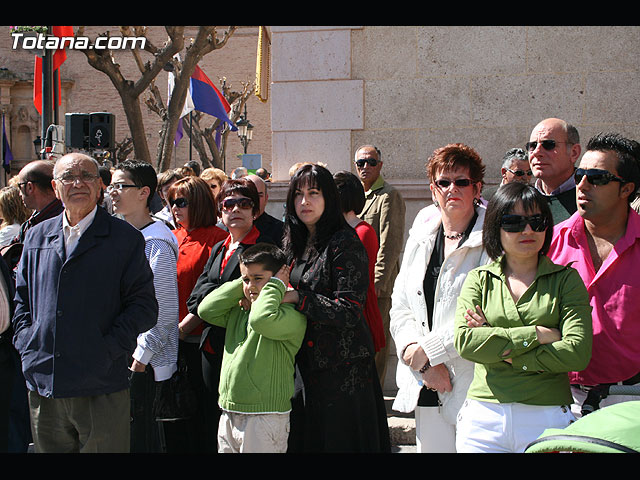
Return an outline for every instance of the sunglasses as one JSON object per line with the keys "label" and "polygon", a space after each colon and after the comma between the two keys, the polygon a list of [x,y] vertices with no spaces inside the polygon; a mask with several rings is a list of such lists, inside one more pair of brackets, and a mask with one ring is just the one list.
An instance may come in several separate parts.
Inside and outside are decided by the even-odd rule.
{"label": "sunglasses", "polygon": [[450,180],[444,179],[440,179],[435,182],[440,188],[446,189],[453,183],[455,186],[460,187],[466,187],[470,186],[473,182],[469,179],[457,179],[452,181]]}
{"label": "sunglasses", "polygon": [[535,150],[539,143],[545,150],[550,151],[555,148],[557,144],[562,143],[570,143],[568,142],[560,142],[550,139],[542,140],[540,142],[534,141],[527,142],[525,146],[526,150],[530,151],[530,152]]}
{"label": "sunglasses", "polygon": [[598,169],[587,169],[577,168],[575,171],[574,176],[576,184],[579,184],[584,176],[586,176],[589,183],[593,185],[605,185],[612,181],[617,181],[621,183],[626,183],[625,180],[612,174],[606,170]]}
{"label": "sunglasses", "polygon": [[232,211],[237,205],[241,209],[250,209],[254,207],[254,203],[251,199],[242,197],[240,198],[228,198],[224,199],[221,203],[221,210]]}
{"label": "sunglasses", "polygon": [[547,223],[544,217],[540,214],[535,214],[531,216],[525,216],[513,214],[502,215],[501,227],[504,231],[510,233],[523,232],[528,224],[530,225],[532,230],[536,232],[541,232],[545,231],[547,227]]}
{"label": "sunglasses", "polygon": [[179,208],[183,208],[189,205],[187,198],[180,197],[169,201],[171,207],[175,206]]}
{"label": "sunglasses", "polygon": [[518,177],[521,177],[526,175],[528,176],[532,176],[532,170],[525,171],[521,170],[514,170],[516,171],[507,168],[507,171]]}
{"label": "sunglasses", "polygon": [[372,158],[367,158],[369,159],[359,159],[355,161],[356,166],[359,168],[363,168],[366,162],[367,163],[371,166],[374,167],[379,163],[376,159]]}

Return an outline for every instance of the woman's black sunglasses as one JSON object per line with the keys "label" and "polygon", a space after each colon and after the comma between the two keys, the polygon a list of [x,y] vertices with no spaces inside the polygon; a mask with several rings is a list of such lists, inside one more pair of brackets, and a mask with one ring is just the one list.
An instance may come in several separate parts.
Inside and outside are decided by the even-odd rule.
{"label": "woman's black sunglasses", "polygon": [[236,205],[241,209],[249,209],[254,207],[254,203],[251,199],[243,197],[236,198],[227,198],[223,200],[220,204],[220,209],[226,211],[232,211]]}
{"label": "woman's black sunglasses", "polygon": [[183,208],[187,206],[188,206],[188,201],[186,198],[180,197],[169,201],[171,207],[175,206],[179,208]]}
{"label": "woman's black sunglasses", "polygon": [[501,222],[501,228],[506,232],[512,233],[524,231],[527,225],[530,225],[532,230],[536,232],[541,232],[545,231],[547,227],[547,223],[544,217],[540,214],[535,214],[531,216],[525,216],[513,214],[503,215]]}
{"label": "woman's black sunglasses", "polygon": [[468,179],[457,179],[453,181],[445,179],[440,179],[435,182],[439,187],[440,187],[444,189],[448,188],[452,183],[456,186],[459,187],[467,187],[472,184],[472,180]]}

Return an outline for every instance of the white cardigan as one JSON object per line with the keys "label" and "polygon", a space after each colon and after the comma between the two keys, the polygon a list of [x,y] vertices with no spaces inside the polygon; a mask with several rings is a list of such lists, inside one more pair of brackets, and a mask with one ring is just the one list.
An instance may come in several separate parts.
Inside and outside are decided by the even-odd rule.
{"label": "white cardigan", "polygon": [[437,232],[441,222],[441,212],[436,206],[432,205],[422,209],[415,218],[405,247],[401,268],[394,285],[390,315],[390,332],[394,340],[399,360],[396,373],[396,381],[399,389],[392,408],[403,413],[415,410],[422,385],[421,374],[413,370],[402,361],[402,353],[407,345],[417,342],[424,350],[432,366],[444,363],[449,370],[452,381],[452,392],[439,393],[444,418],[448,423],[455,424],[457,413],[465,399],[468,388],[473,376],[473,363],[460,357],[454,346],[454,320],[457,299],[467,273],[478,266],[489,263],[490,259],[482,247],[482,228],[486,209],[484,205],[476,207],[478,217],[468,239],[445,259],[437,281],[433,317],[433,330],[429,331],[426,303],[423,290],[424,277],[433,249]]}

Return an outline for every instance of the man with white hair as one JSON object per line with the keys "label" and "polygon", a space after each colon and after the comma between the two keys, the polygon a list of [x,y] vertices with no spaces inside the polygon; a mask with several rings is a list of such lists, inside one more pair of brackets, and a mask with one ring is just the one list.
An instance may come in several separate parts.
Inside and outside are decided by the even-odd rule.
{"label": "man with white hair", "polygon": [[14,332],[13,342],[22,359],[23,371],[28,389],[33,438],[36,452],[100,452],[121,453],[129,451],[130,429],[129,363],[138,335],[154,326],[157,320],[158,308],[153,285],[153,275],[145,254],[144,236],[130,224],[109,214],[97,205],[101,192],[97,161],[85,154],[71,153],[59,159],[54,168],[53,188],[64,207],[62,214],[31,227],[27,233],[16,279],[15,311],[12,321]]}

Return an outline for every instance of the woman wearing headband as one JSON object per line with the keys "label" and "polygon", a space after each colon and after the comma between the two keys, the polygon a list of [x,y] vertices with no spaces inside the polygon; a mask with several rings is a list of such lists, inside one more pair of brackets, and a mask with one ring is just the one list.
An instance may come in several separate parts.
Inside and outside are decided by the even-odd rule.
{"label": "woman wearing headband", "polygon": [[591,312],[587,291],[577,271],[572,267],[553,264],[546,255],[552,236],[553,219],[546,200],[534,187],[520,183],[512,183],[501,188],[488,204],[483,229],[483,244],[493,263],[472,270],[468,275],[458,299],[455,323],[455,345],[461,356],[475,363],[474,377],[457,421],[457,452],[521,452],[547,428],[564,428],[575,418],[569,409],[572,401],[568,372],[583,369],[589,361],[592,341]]}

